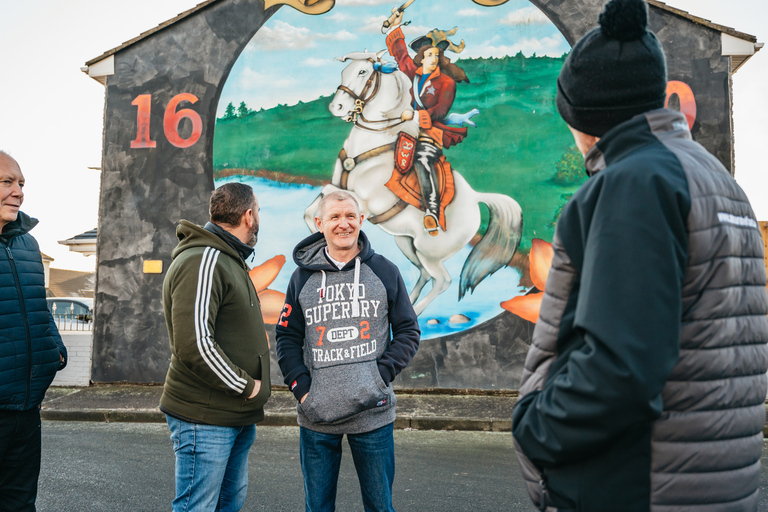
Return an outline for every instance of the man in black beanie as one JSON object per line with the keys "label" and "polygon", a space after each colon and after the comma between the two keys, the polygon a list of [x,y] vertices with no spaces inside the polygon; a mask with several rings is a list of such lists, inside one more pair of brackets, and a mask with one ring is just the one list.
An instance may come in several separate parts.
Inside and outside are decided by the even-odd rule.
{"label": "man in black beanie", "polygon": [[666,67],[662,46],[647,26],[647,6],[643,0],[611,0],[600,17],[600,25],[576,43],[558,78],[557,108],[575,136],[590,178],[564,207],[553,239],[554,257],[513,416],[513,436],[529,494],[540,510],[629,511],[757,511],[768,364],[768,299],[760,229],[746,196],[719,161],[692,139],[684,115],[665,109]]}

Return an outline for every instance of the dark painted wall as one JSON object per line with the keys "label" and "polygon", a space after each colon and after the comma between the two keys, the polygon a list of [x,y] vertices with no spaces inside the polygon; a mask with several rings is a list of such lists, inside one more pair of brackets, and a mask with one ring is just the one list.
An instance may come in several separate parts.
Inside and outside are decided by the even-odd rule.
{"label": "dark painted wall", "polygon": [[[104,144],[92,378],[96,382],[163,382],[170,356],[161,300],[163,274],[143,274],[144,260],[161,260],[166,270],[176,243],[175,226],[180,218],[201,224],[207,220],[207,202],[213,188],[212,149],[216,109],[221,88],[241,51],[274,10],[264,13],[262,0],[222,0],[115,54],[115,75],[107,77]],[[424,341],[412,363],[396,382],[403,387],[514,389],[518,384],[533,325],[506,312],[492,320],[460,335]],[[693,129],[694,137],[731,168],[731,125],[729,95],[728,58],[720,56],[720,33],[653,8],[650,23],[667,49],[671,80],[685,81],[695,91],[699,117]],[[557,25],[571,45],[595,24],[603,0],[531,0]],[[194,109],[202,119],[201,140],[185,150],[169,144],[163,132],[164,110],[173,97],[182,93],[193,93],[200,101],[178,107]],[[131,149],[137,130],[137,106],[131,104],[139,95],[151,95],[150,137],[157,142],[153,149]],[[274,336],[271,332],[273,359],[272,382],[283,382],[274,357]],[[193,128],[187,119],[179,127],[181,138],[188,138]]]}

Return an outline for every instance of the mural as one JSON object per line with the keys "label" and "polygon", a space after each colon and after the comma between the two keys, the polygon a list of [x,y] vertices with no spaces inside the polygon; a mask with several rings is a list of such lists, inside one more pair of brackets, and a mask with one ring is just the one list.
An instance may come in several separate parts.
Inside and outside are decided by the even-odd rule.
{"label": "mural", "polygon": [[[254,184],[262,207],[262,230],[252,273],[271,339],[293,265],[291,253],[296,243],[309,233],[313,204],[326,186],[353,189],[376,224],[363,224],[376,249],[397,263],[417,305],[424,337],[415,358],[395,381],[400,388],[511,389],[518,387],[546,279],[554,226],[563,205],[584,179],[583,162],[554,106],[555,82],[569,48],[595,22],[604,0],[555,1],[549,0],[373,0],[217,0],[204,3],[87,63],[106,84],[106,98],[92,379],[96,382],[163,382],[170,358],[161,297],[163,274],[141,272],[148,261],[165,269],[170,264],[179,218],[204,225],[211,188],[231,179]],[[681,15],[662,3],[651,2],[650,23],[668,50],[669,77],[668,106],[685,113],[695,139],[729,166],[732,161],[729,56],[722,56],[721,31]],[[414,80],[425,63],[441,75]],[[272,342],[273,382],[281,381]],[[413,47],[429,40],[420,59]],[[425,109],[410,97],[414,88]]]}
{"label": "mural", "polygon": [[256,260],[285,261],[285,268],[270,276],[272,294],[284,292],[293,269],[292,250],[296,243],[315,229],[313,219],[320,197],[331,190],[347,189],[358,197],[367,221],[363,227],[374,248],[400,266],[426,339],[462,332],[511,309],[508,301],[534,291],[528,262],[534,238],[550,242],[561,206],[585,178],[582,160],[554,106],[555,80],[570,47],[555,26],[528,1],[470,3],[465,0],[410,0],[399,6],[380,0],[340,0],[327,14],[308,16],[299,10],[282,8],[257,32],[232,69],[219,101],[213,148],[215,186],[232,180],[251,184],[261,201],[261,231]]}

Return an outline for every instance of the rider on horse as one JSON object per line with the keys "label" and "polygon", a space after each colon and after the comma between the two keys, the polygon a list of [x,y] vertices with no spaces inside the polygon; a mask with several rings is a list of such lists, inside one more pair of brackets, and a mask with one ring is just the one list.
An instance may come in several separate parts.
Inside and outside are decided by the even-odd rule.
{"label": "rider on horse", "polygon": [[388,34],[386,41],[389,52],[396,60],[400,70],[412,80],[413,110],[405,110],[400,118],[404,121],[413,119],[417,114],[419,123],[419,133],[416,149],[415,167],[421,191],[423,206],[425,210],[424,227],[433,237],[438,234],[440,201],[435,164],[441,159],[444,149],[461,142],[467,134],[467,128],[445,125],[445,119],[453,105],[456,89],[456,82],[469,81],[464,71],[445,57],[443,51],[452,44],[447,40],[435,41],[436,37],[423,36],[410,43],[411,48],[417,53],[413,60],[409,55],[400,26],[403,12],[399,12],[391,25],[397,27]]}

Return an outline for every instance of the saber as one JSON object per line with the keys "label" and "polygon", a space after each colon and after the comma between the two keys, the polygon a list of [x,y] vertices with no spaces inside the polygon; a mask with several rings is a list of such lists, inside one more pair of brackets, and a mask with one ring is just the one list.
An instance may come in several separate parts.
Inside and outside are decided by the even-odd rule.
{"label": "saber", "polygon": [[[402,13],[416,0],[408,0],[393,11],[392,15],[388,19],[383,22],[382,29],[382,33],[385,33],[385,30],[389,29],[397,16],[397,15]],[[411,22],[407,22],[402,24],[405,25],[409,24]]]}

